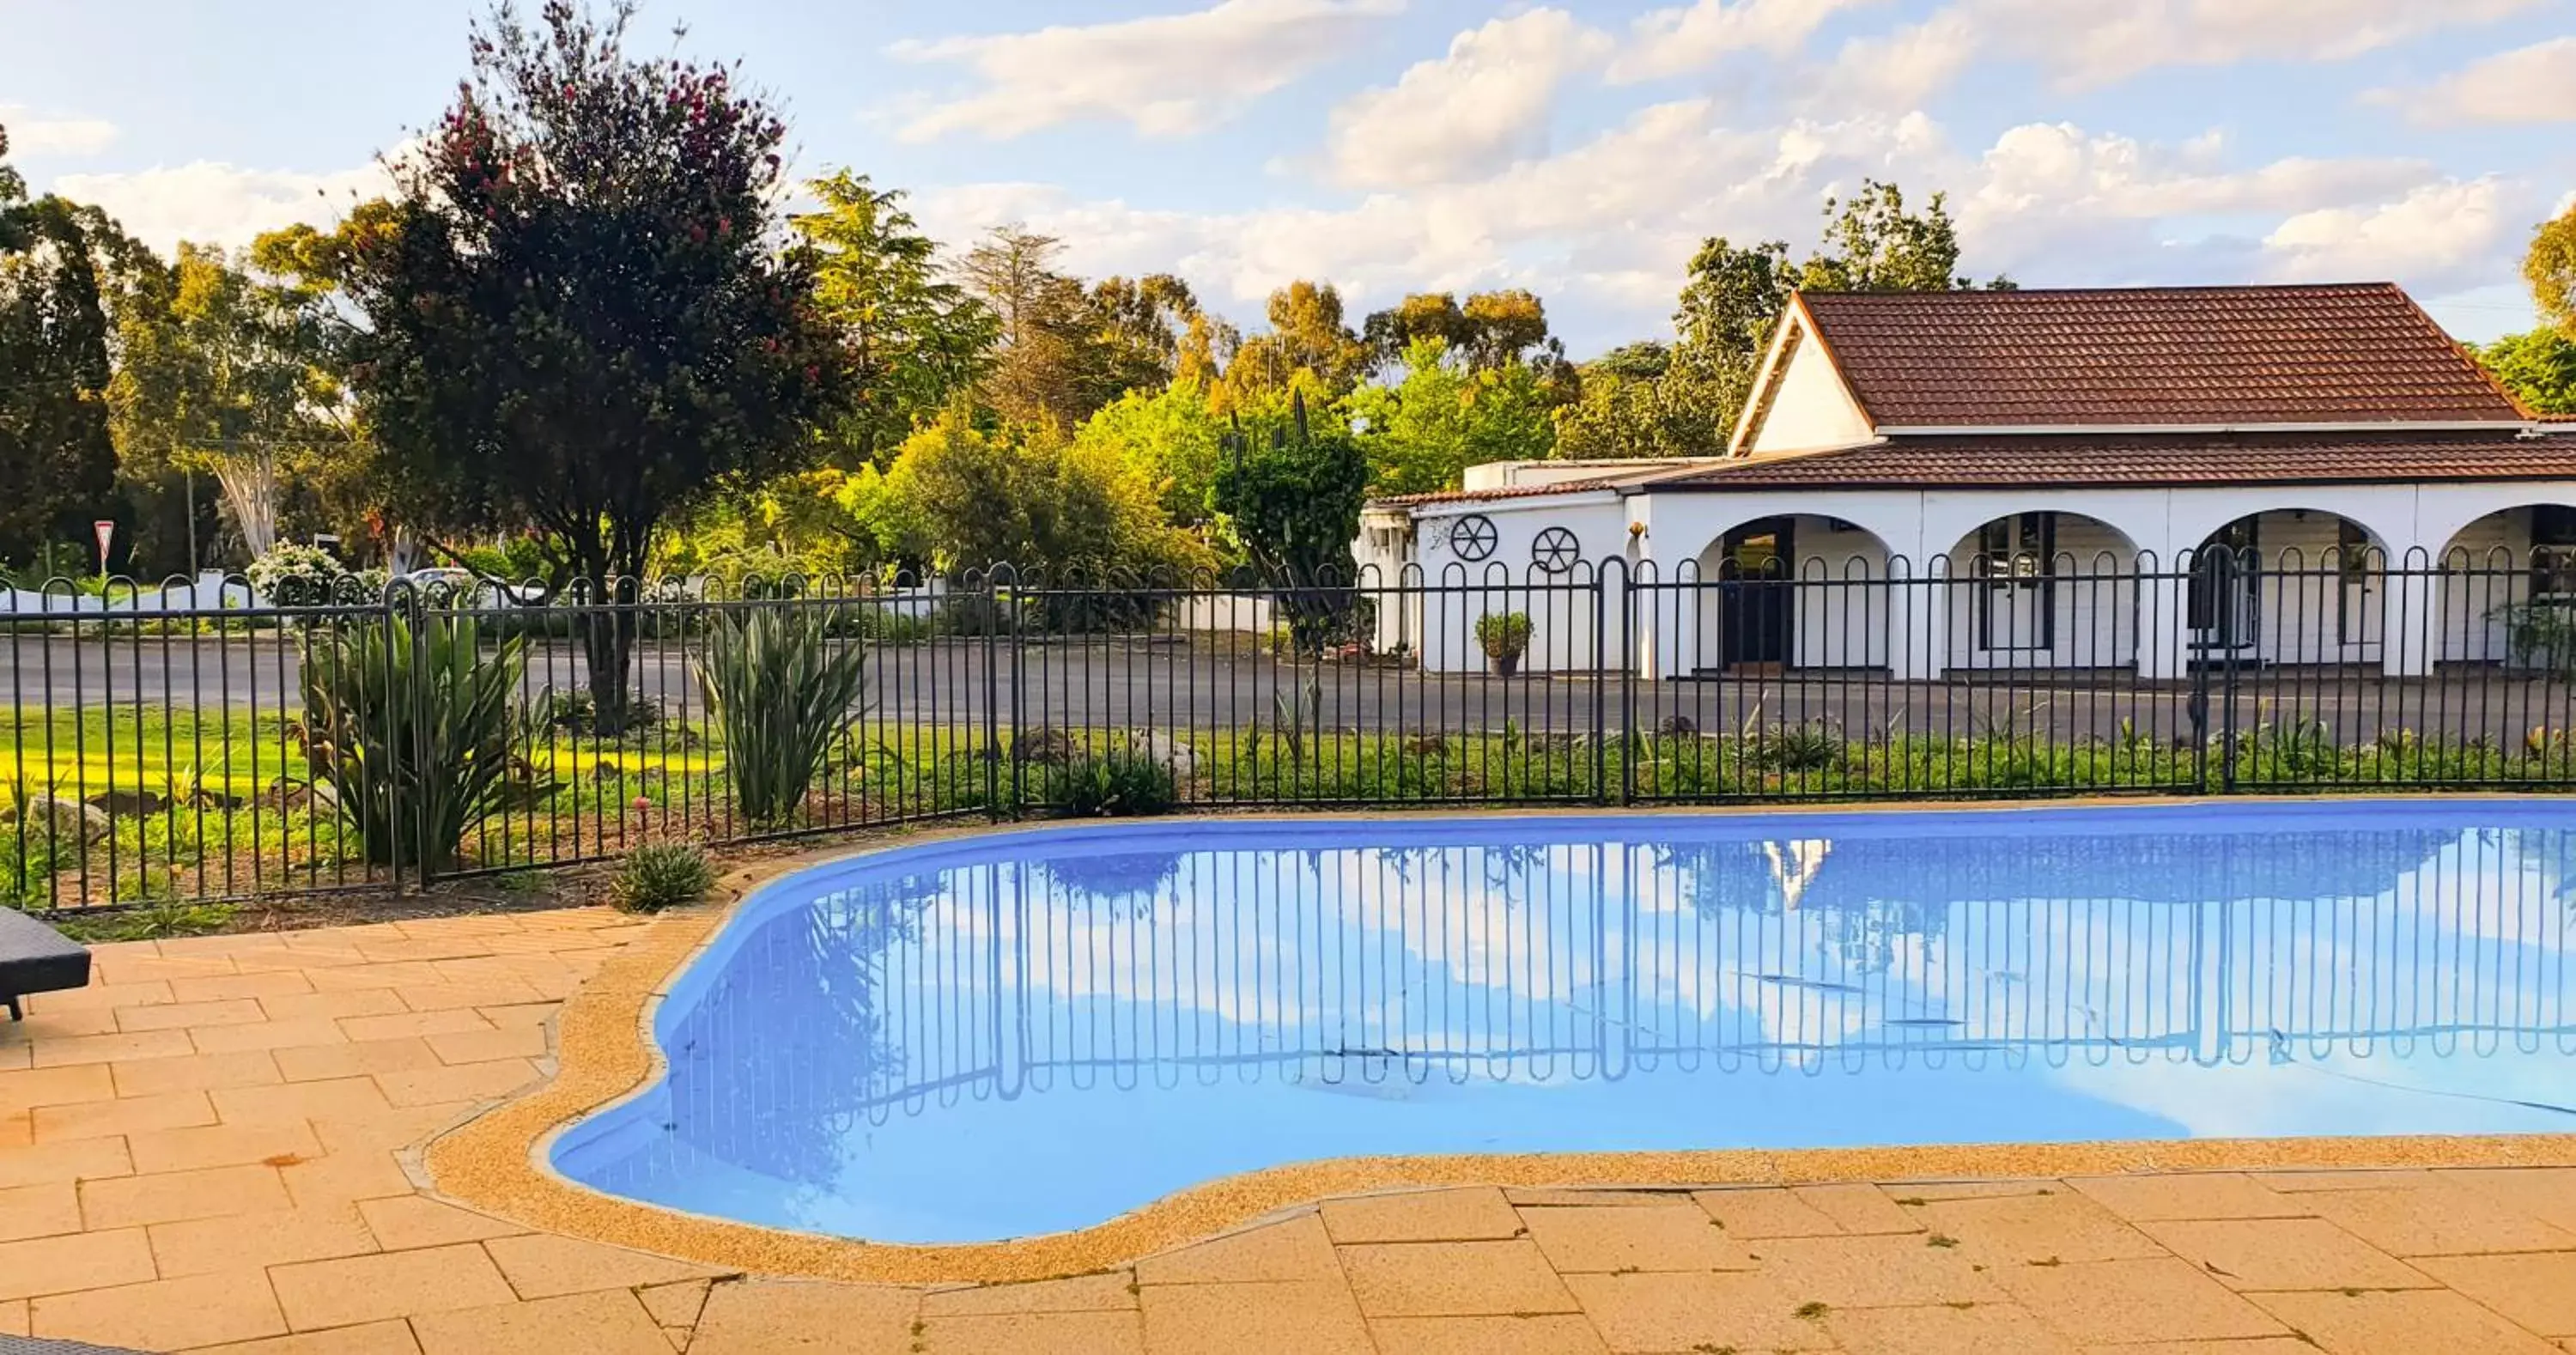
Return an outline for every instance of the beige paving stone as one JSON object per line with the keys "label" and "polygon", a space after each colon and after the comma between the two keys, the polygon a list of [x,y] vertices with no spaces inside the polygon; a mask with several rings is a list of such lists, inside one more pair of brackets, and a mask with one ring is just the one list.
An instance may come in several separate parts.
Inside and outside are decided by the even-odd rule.
{"label": "beige paving stone", "polygon": [[33,1119],[31,1111],[21,1111],[13,1113],[0,1113],[0,1148],[21,1147],[31,1146],[33,1142]]}
{"label": "beige paving stone", "polygon": [[86,1064],[102,1064],[117,1060],[169,1057],[195,1052],[189,1033],[181,1029],[130,1033],[107,1033],[36,1039],[32,1045],[31,1064],[38,1069]]}
{"label": "beige paving stone", "polygon": [[121,1032],[117,1019],[117,1008],[89,1007],[47,1012],[29,1012],[24,1022],[10,1022],[10,1034],[30,1046],[28,1062],[33,1063],[32,1046],[39,1043],[82,1037],[111,1035]]}
{"label": "beige paving stone", "polygon": [[2498,1168],[2494,1169],[2452,1169],[2433,1173],[2440,1184],[2465,1186],[2505,1206],[2571,1232],[2576,1232],[2576,1168]]}
{"label": "beige paving stone", "polygon": [[2314,1195],[2315,1212],[2380,1249],[2400,1257],[2488,1252],[2576,1249],[2576,1234],[2550,1225],[2466,1187],[2439,1184],[2417,1188],[2340,1190]]}
{"label": "beige paving stone", "polygon": [[242,1165],[90,1180],[80,1183],[84,1215],[90,1229],[116,1228],[282,1210],[292,1206],[276,1169],[262,1165]]}
{"label": "beige paving stone", "polygon": [[368,1254],[379,1250],[376,1240],[350,1206],[322,1207],[154,1224],[147,1230],[160,1275],[165,1278]]}
{"label": "beige paving stone", "polygon": [[704,1266],[583,1240],[548,1234],[527,1234],[490,1239],[483,1246],[521,1297],[532,1298],[711,1277],[724,1273]]}
{"label": "beige paving stone", "polygon": [[2312,1192],[2364,1189],[2378,1190],[2436,1185],[2439,1179],[2429,1170],[2410,1168],[2362,1168],[2340,1169],[2311,1168],[2248,1173],[2260,1184],[2277,1192],[2300,1194]]}
{"label": "beige paving stone", "polygon": [[1385,1318],[1369,1321],[1368,1328],[1380,1355],[1606,1355],[1608,1348],[1587,1318],[1572,1314],[1488,1315],[1417,1318]]}
{"label": "beige paving stone", "polygon": [[320,1155],[321,1145],[306,1122],[271,1124],[222,1124],[127,1134],[136,1173],[156,1173],[219,1166],[267,1163],[282,1157],[308,1158]]}
{"label": "beige paving stone", "polygon": [[372,1077],[356,1076],[305,1082],[290,1082],[271,1087],[216,1089],[208,1094],[225,1123],[288,1122],[308,1120],[364,1120],[395,1110]]}
{"label": "beige paving stone", "polygon": [[1632,1270],[1689,1270],[1751,1269],[1754,1265],[1743,1242],[1729,1238],[1708,1214],[1686,1201],[1660,1207],[1524,1207],[1519,1211],[1523,1222],[1550,1264],[1561,1273]]}
{"label": "beige paving stone", "polygon": [[237,1269],[228,1272],[37,1297],[30,1308],[34,1336],[145,1350],[173,1350],[278,1335],[287,1329],[265,1277],[256,1269]]}
{"label": "beige paving stone", "polygon": [[266,971],[262,972],[177,978],[166,982],[171,1001],[185,1003],[261,998],[309,993],[313,989],[302,973],[293,971]]}
{"label": "beige paving stone", "polygon": [[2246,1340],[2150,1342],[2092,1346],[2085,1348],[2086,1355],[2317,1355],[2318,1347],[2295,1336],[2285,1335]]}
{"label": "beige paving stone", "polygon": [[288,1324],[299,1331],[516,1302],[516,1296],[479,1244],[457,1245],[276,1266],[268,1272]]}
{"label": "beige paving stone", "polygon": [[0,1299],[19,1299],[78,1290],[146,1282],[156,1277],[148,1241],[142,1228],[79,1233],[0,1244]]}
{"label": "beige paving stone", "polygon": [[1324,1201],[1321,1214],[1327,1231],[1336,1244],[1507,1239],[1519,1235],[1523,1225],[1498,1187],[1467,1187],[1452,1189],[1399,1192]]}
{"label": "beige paving stone", "polygon": [[364,1149],[390,1149],[410,1146],[456,1122],[459,1117],[474,1108],[472,1102],[416,1107],[390,1107],[384,1111],[356,1117],[319,1116],[311,1122],[327,1149],[336,1154]]}
{"label": "beige paving stone", "polygon": [[553,1355],[577,1351],[585,1355],[670,1355],[671,1347],[639,1301],[628,1291],[616,1290],[414,1315],[410,1323],[425,1355]]}
{"label": "beige paving stone", "polygon": [[442,1066],[440,1058],[425,1040],[415,1036],[384,1040],[350,1041],[280,1050],[274,1055],[285,1080],[298,1082],[337,1079]]}
{"label": "beige paving stone", "polygon": [[15,1148],[0,1148],[0,1188],[125,1175],[132,1171],[127,1145],[122,1137],[74,1140]]}
{"label": "beige paving stone", "polygon": [[441,1033],[483,1030],[492,1028],[479,1014],[470,1009],[463,1009],[340,1018],[341,1029],[352,1041],[385,1039]]}
{"label": "beige paving stone", "polygon": [[710,1281],[693,1280],[672,1284],[647,1287],[637,1290],[638,1299],[657,1323],[667,1330],[692,1328],[698,1320],[710,1288]]}
{"label": "beige paving stone", "polygon": [[100,1062],[0,1072],[0,1112],[12,1113],[42,1107],[112,1099],[118,1095],[108,1063]]}
{"label": "beige paving stone", "polygon": [[513,1005],[544,1000],[545,995],[525,980],[509,979],[462,983],[446,981],[423,985],[398,985],[394,990],[412,1010],[424,1012],[469,1008],[488,1005]]}
{"label": "beige paving stone", "polygon": [[1563,1312],[1575,1310],[1574,1300],[1537,1246],[1526,1239],[1378,1244],[1336,1247],[1337,1253],[1362,1313],[1369,1316],[1423,1316]]}
{"label": "beige paving stone", "polygon": [[353,989],[327,989],[304,995],[268,997],[259,1000],[275,1025],[328,1023],[329,1032],[338,1040],[347,1039],[336,1024],[337,1018],[399,1014],[408,1010],[391,988],[357,988]]}
{"label": "beige paving stone", "polygon": [[1821,1302],[1835,1308],[1999,1301],[2006,1296],[1957,1249],[1930,1247],[1922,1233],[1825,1238],[1779,1238],[1750,1244],[1762,1270],[1800,1303]]}
{"label": "beige paving stone", "polygon": [[120,1030],[132,1032],[185,1028],[225,1026],[264,1022],[268,1017],[257,1001],[246,998],[199,1002],[178,1002],[117,1009],[117,1025]]}
{"label": "beige paving stone", "polygon": [[1746,1239],[1840,1235],[1843,1231],[1839,1223],[1791,1190],[1777,1187],[1747,1187],[1698,1191],[1692,1198],[1706,1211],[1719,1220],[1731,1238]]}
{"label": "beige paving stone", "polygon": [[149,980],[125,984],[94,982],[84,988],[30,995],[23,1002],[30,1016],[79,1009],[137,1007],[176,1000],[170,980]]}
{"label": "beige paving stone", "polygon": [[0,1241],[12,1241],[80,1231],[83,1226],[76,1183],[67,1179],[41,1182],[0,1189]]}
{"label": "beige paving stone", "polygon": [[441,1060],[451,1064],[464,1064],[504,1059],[522,1059],[544,1057],[549,1051],[548,1039],[542,1025],[513,1025],[486,1030],[436,1033],[423,1038]]}
{"label": "beige paving stone", "polygon": [[1663,1190],[1571,1187],[1504,1187],[1506,1200],[1516,1207],[1659,1207],[1688,1202],[1691,1192],[1684,1190]]}
{"label": "beige paving stone", "polygon": [[182,1127],[212,1125],[218,1117],[207,1092],[190,1091],[34,1108],[33,1133],[38,1144],[70,1139],[118,1136]]}
{"label": "beige paving stone", "polygon": [[528,1232],[524,1226],[417,1195],[406,1194],[355,1201],[354,1206],[384,1249],[397,1250],[483,1240]]}
{"label": "beige paving stone", "polygon": [[195,1050],[207,1054],[258,1051],[279,1051],[347,1043],[347,1037],[329,1017],[307,1016],[232,1026],[197,1028],[189,1034]]}
{"label": "beige paving stone", "polygon": [[2427,1257],[2416,1264],[2432,1278],[2534,1332],[2553,1337],[2576,1336],[2576,1252]]}
{"label": "beige paving stone", "polygon": [[341,1151],[336,1149],[323,1157],[280,1167],[277,1172],[297,1207],[311,1207],[332,1202],[352,1202],[414,1193],[414,1185],[390,1150]]}
{"label": "beige paving stone", "polygon": [[498,1029],[541,1027],[560,1011],[560,1002],[485,1007],[477,1009],[478,1014]]}
{"label": "beige paving stone", "polygon": [[484,1100],[507,1096],[539,1079],[535,1066],[526,1059],[507,1059],[376,1074],[376,1079],[387,1100],[398,1107],[449,1103],[461,1100]]}
{"label": "beige paving stone", "polygon": [[2462,1296],[2445,1290],[2333,1292],[2329,1291],[2267,1293],[2250,1296],[2283,1323],[2335,1355],[2533,1355],[2552,1351],[2555,1347]]}
{"label": "beige paving stone", "polygon": [[2017,1197],[2043,1197],[2057,1194],[2065,1187],[2053,1178],[2008,1178],[1991,1180],[1919,1181],[1883,1182],[1878,1184],[1881,1192],[1908,1208],[1939,1201]]}
{"label": "beige paving stone", "polygon": [[30,1300],[16,1299],[0,1302],[0,1333],[23,1337],[29,1334],[29,1320]]}
{"label": "beige paving stone", "polygon": [[2030,1312],[2014,1304],[1980,1304],[1964,1307],[1949,1306],[1841,1309],[1829,1312],[1821,1320],[1843,1349],[1855,1355],[2074,1355],[2075,1346],[2039,1322]]}
{"label": "beige paving stone", "polygon": [[1890,1195],[1873,1185],[1859,1182],[1792,1187],[1798,1199],[1831,1219],[1847,1234],[1897,1233],[1923,1231],[1925,1224],[1907,1209],[1896,1205]]}
{"label": "beige paving stone", "polygon": [[2238,1290],[2425,1287],[2433,1282],[2424,1272],[2375,1249],[2322,1218],[2178,1220],[2141,1223],[2141,1228],[2178,1256],[2194,1263],[2229,1287]]}
{"label": "beige paving stone", "polygon": [[718,1284],[711,1288],[687,1355],[842,1355],[846,1352],[908,1352],[920,1301],[917,1291],[889,1286],[867,1286],[795,1281],[746,1281]]}
{"label": "beige paving stone", "polygon": [[1342,1273],[1319,1215],[1311,1210],[1290,1218],[1246,1229],[1140,1260],[1135,1269],[1141,1285],[1316,1280],[1341,1281]]}
{"label": "beige paving stone", "polygon": [[2185,1173],[2071,1178],[2066,1183],[2119,1216],[2134,1221],[2174,1219],[2216,1219],[2300,1216],[2312,1212],[2304,1201],[2273,1191],[2245,1173]]}
{"label": "beige paving stone", "polygon": [[925,1355],[1098,1355],[1142,1355],[1144,1348],[1140,1315],[1132,1311],[1096,1311],[1040,1314],[984,1314],[925,1317],[920,1342]]}
{"label": "beige paving stone", "polygon": [[204,1348],[190,1355],[420,1355],[408,1322],[394,1320]]}
{"label": "beige paving stone", "polygon": [[[1300,1355],[1376,1355],[1368,1331],[1348,1289],[1336,1281],[1281,1281],[1269,1282],[1146,1286],[1140,1302],[1148,1355],[1245,1355],[1249,1352],[1296,1352]],[[705,1355],[694,1343],[690,1355]],[[699,1340],[703,1340],[707,1329],[702,1321]]]}
{"label": "beige paving stone", "polygon": [[317,991],[343,991],[353,989],[376,989],[391,993],[398,985],[436,983],[437,972],[426,960],[395,962],[372,962],[313,971],[308,975]]}
{"label": "beige paving stone", "polygon": [[2155,1340],[2224,1340],[2285,1334],[2282,1325],[2180,1257],[2039,1266],[2000,1267],[1989,1273],[2029,1311],[2073,1340],[2088,1343],[2141,1342]]}
{"label": "beige paving stone", "polygon": [[2148,1257],[2163,1254],[2156,1242],[2089,1198],[2065,1189],[2048,1194],[1970,1195],[1930,1201],[1917,1209],[1936,1234],[1956,1239],[1962,1249],[1993,1265],[2055,1258],[2064,1262]]}
{"label": "beige paving stone", "polygon": [[1130,1273],[1124,1270],[1052,1280],[984,1286],[929,1292],[923,1297],[922,1312],[927,1317],[1000,1314],[1023,1314],[1135,1309],[1139,1289]]}
{"label": "beige paving stone", "polygon": [[1782,1351],[1831,1348],[1833,1338],[1819,1321],[1796,1315],[1801,1304],[1767,1276],[1749,1272],[1711,1273],[1663,1272],[1620,1275],[1593,1274],[1569,1277],[1568,1282],[1587,1316],[1611,1350],[1622,1355],[1728,1349]]}
{"label": "beige paving stone", "polygon": [[266,1050],[220,1054],[194,1053],[176,1057],[117,1061],[110,1064],[116,1095],[127,1097],[210,1090],[216,1088],[275,1084],[283,1079],[273,1057]]}

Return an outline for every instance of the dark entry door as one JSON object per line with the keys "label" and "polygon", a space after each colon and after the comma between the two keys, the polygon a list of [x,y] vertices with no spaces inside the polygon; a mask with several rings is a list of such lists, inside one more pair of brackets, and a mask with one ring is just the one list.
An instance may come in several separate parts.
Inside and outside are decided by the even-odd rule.
{"label": "dark entry door", "polygon": [[1718,579],[1721,592],[1719,661],[1722,668],[1746,665],[1785,665],[1790,661],[1794,608],[1792,520],[1782,517],[1752,521],[1729,532],[1722,542]]}

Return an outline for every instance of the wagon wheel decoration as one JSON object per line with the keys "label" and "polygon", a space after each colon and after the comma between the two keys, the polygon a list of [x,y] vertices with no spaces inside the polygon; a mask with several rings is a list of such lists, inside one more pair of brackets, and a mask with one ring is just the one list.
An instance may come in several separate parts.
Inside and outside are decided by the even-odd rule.
{"label": "wagon wheel decoration", "polygon": [[1497,528],[1490,518],[1481,514],[1470,514],[1457,519],[1451,527],[1448,539],[1451,552],[1458,560],[1471,562],[1484,560],[1494,552],[1498,538]]}
{"label": "wagon wheel decoration", "polygon": [[1570,571],[1581,558],[1580,544],[1574,533],[1564,527],[1550,527],[1538,534],[1533,543],[1531,557],[1534,565],[1549,574],[1561,574]]}

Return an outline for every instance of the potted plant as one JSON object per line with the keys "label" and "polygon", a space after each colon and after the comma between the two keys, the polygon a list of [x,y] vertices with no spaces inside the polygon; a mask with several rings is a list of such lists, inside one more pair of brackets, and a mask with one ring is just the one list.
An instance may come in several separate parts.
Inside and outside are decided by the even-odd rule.
{"label": "potted plant", "polygon": [[1481,614],[1475,625],[1476,638],[1487,656],[1493,672],[1502,677],[1514,676],[1533,632],[1530,617],[1522,612]]}

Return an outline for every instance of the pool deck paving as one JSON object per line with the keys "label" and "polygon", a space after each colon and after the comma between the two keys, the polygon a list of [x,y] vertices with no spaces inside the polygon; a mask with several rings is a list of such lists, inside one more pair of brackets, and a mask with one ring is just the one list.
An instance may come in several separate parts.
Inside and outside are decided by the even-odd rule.
{"label": "pool deck paving", "polygon": [[0,1333],[140,1349],[359,1355],[886,1352],[890,1355],[1261,1355],[1284,1351],[1363,1355],[1697,1355],[1789,1351],[2270,1355],[2576,1351],[2576,1167],[2210,1171],[1992,1180],[1629,1188],[1471,1185],[1326,1199],[1098,1272],[1015,1284],[902,1286],[749,1275],[531,1228],[444,1200],[425,1166],[424,1142],[550,1077],[558,1007],[649,926],[600,908],[101,946],[92,988],[30,999],[25,1023],[0,1027]]}

